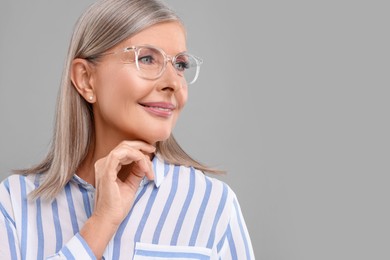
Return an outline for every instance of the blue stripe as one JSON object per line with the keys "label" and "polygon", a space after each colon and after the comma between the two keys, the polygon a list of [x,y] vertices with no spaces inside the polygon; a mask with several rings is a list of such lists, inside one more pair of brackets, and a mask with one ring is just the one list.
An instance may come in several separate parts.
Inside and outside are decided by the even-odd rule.
{"label": "blue stripe", "polygon": [[207,205],[209,200],[211,191],[212,189],[212,185],[211,181],[207,178],[206,179],[206,187],[205,194],[203,198],[201,206],[197,215],[197,216],[194,227],[193,232],[192,232],[189,244],[190,246],[194,246],[198,235],[201,224],[205,211]]}
{"label": "blue stripe", "polygon": [[56,252],[57,252],[62,248],[63,244],[62,234],[61,223],[59,217],[57,201],[55,198],[53,202],[52,201],[52,206],[53,220],[55,229],[56,237]]}
{"label": "blue stripe", "polygon": [[67,247],[64,247],[62,250],[62,252],[66,258],[66,260],[75,260],[75,258],[71,252]]}
{"label": "blue stripe", "polygon": [[27,228],[28,213],[27,208],[27,201],[25,177],[21,175],[19,177],[20,183],[21,195],[22,215],[21,219],[22,221],[21,250],[21,256],[22,260],[26,259],[27,245],[27,233],[28,229]]}
{"label": "blue stripe", "polygon": [[159,190],[158,188],[154,187],[152,191],[148,201],[144,212],[138,227],[136,232],[135,235],[134,241],[137,242],[139,242],[144,228],[149,216],[153,205],[156,197]]}
{"label": "blue stripe", "polygon": [[178,236],[179,236],[184,220],[185,217],[189,207],[194,194],[195,186],[195,172],[194,168],[191,168],[190,175],[190,179],[188,192],[186,198],[186,199],[182,208],[177,222],[175,228],[171,242],[171,245],[177,245]]}
{"label": "blue stripe", "polygon": [[166,177],[169,171],[170,165],[168,163],[164,163],[164,176]]}
{"label": "blue stripe", "polygon": [[[236,250],[233,236],[232,235],[231,229],[229,224],[227,231],[227,239],[229,243],[231,255],[232,257],[232,259],[238,259]],[[247,258],[245,259],[249,259],[251,258]]]}
{"label": "blue stripe", "polygon": [[[81,236],[79,233],[77,234],[76,235],[76,236],[79,240],[83,246],[85,250],[86,250],[88,254],[91,258],[91,259],[95,259],[96,257],[87,243]],[[103,258],[104,260],[104,257]]]}
{"label": "blue stripe", "polygon": [[15,222],[10,216],[1,203],[0,204],[0,210],[4,217],[11,222],[14,228],[16,228],[16,226]]}
{"label": "blue stripe", "polygon": [[216,215],[214,219],[213,225],[211,231],[207,245],[207,248],[212,248],[214,243],[216,227],[221,216],[224,208],[226,204],[227,196],[227,190],[228,192],[227,185],[225,184],[223,184],[223,191],[222,195],[217,211]]}
{"label": "blue stripe", "polygon": [[134,207],[146,191],[147,189],[147,185],[145,185],[140,192],[135,200],[131,209],[129,213],[124,220],[120,225],[114,237],[113,254],[113,258],[111,259],[119,259],[120,255],[121,244],[122,238],[123,233],[126,227],[131,215],[134,208]]}
{"label": "blue stripe", "polygon": [[250,259],[250,251],[248,241],[245,233],[244,228],[240,214],[241,211],[236,198],[233,202],[234,204],[235,210],[238,221],[238,222],[240,229],[241,235],[244,241],[245,248],[246,254],[247,259]]}
{"label": "blue stripe", "polygon": [[70,183],[68,183],[65,187],[65,191],[68,204],[68,207],[70,215],[73,231],[74,234],[78,233],[79,229],[77,221],[77,217],[75,211],[75,207],[73,201],[71,189]]}
{"label": "blue stripe", "polygon": [[194,259],[209,260],[210,258],[209,256],[199,253],[195,253],[177,252],[173,252],[157,251],[141,250],[137,250],[135,255],[138,256],[148,256],[156,258],[165,258],[163,259],[170,258],[179,258]]}
{"label": "blue stripe", "polygon": [[82,194],[84,207],[86,214],[88,218],[92,215],[91,206],[89,199],[88,192],[80,183],[79,185],[79,189]]}
{"label": "blue stripe", "polygon": [[175,166],[174,168],[172,184],[171,188],[170,193],[166,202],[158,223],[153,237],[153,244],[158,244],[161,233],[163,227],[170,209],[174,198],[177,191],[179,174],[180,167],[179,166]]}
{"label": "blue stripe", "polygon": [[17,259],[16,247],[15,236],[14,238],[13,228],[11,227],[9,222],[7,218],[6,217],[5,222],[7,233],[9,243],[9,247],[11,258],[12,259]]}
{"label": "blue stripe", "polygon": [[[44,236],[43,232],[42,215],[41,204],[41,200],[39,197],[36,201],[37,213],[36,217],[37,229],[38,242],[37,251],[37,259],[43,259],[44,245]],[[36,189],[39,185],[39,176],[37,173],[35,180],[35,187]]]}
{"label": "blue stripe", "polygon": [[8,178],[4,180],[4,185],[8,193],[9,194],[10,194],[9,179]]}
{"label": "blue stripe", "polygon": [[217,252],[219,253],[221,250],[225,240],[226,240],[227,232],[227,230],[226,230],[224,235],[222,237],[220,241],[217,245]]}

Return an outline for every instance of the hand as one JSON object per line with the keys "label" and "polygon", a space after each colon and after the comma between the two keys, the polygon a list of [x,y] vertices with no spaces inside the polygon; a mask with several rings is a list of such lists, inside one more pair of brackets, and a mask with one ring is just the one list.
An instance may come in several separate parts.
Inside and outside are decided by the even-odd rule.
{"label": "hand", "polygon": [[110,224],[117,228],[127,215],[133,204],[137,190],[142,179],[146,175],[148,179],[154,179],[154,176],[149,155],[155,151],[155,147],[146,143],[139,141],[124,141],[115,148],[105,157],[98,160],[95,164],[95,182],[96,190],[95,207],[93,215],[102,221],[102,224]]}
{"label": "hand", "polygon": [[96,189],[95,208],[91,217],[85,222],[83,227],[80,231],[80,233],[98,260],[101,258],[107,245],[130,210],[133,204],[140,183],[144,176],[150,179],[154,179],[154,175],[152,170],[152,166],[149,155],[155,151],[155,147],[144,142],[138,141],[124,141],[111,151],[107,156],[96,161],[95,166],[95,185]]}

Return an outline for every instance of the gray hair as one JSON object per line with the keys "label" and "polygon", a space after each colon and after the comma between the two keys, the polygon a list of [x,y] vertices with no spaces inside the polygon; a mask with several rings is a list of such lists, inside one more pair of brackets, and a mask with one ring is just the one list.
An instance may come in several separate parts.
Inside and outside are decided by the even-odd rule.
{"label": "gray hair", "polygon": [[[16,171],[25,174],[44,174],[44,182],[30,195],[34,198],[41,197],[50,199],[55,197],[69,181],[86,156],[90,148],[94,143],[94,122],[92,108],[76,90],[70,79],[71,62],[76,58],[86,58],[98,56],[126,39],[155,24],[170,21],[177,21],[182,23],[179,17],[170,9],[159,0],[101,0],[90,6],[79,19],[75,26],[63,72],[57,103],[54,130],[50,150],[44,159],[37,165],[31,168]],[[189,166],[208,172],[217,173],[221,171],[209,168],[194,160],[184,152],[171,135],[168,139],[157,143],[157,150],[163,159],[171,163]]]}

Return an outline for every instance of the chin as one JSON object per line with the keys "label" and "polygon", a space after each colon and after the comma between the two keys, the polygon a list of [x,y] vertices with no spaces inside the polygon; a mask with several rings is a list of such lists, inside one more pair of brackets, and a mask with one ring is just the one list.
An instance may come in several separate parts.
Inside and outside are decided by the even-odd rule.
{"label": "chin", "polygon": [[169,135],[163,136],[157,139],[158,140],[154,143],[165,141],[170,137],[170,133]]}
{"label": "chin", "polygon": [[157,135],[150,136],[142,138],[144,141],[150,144],[154,145],[158,142],[161,142],[166,140],[170,137],[171,133],[170,131],[169,133],[168,133]]}

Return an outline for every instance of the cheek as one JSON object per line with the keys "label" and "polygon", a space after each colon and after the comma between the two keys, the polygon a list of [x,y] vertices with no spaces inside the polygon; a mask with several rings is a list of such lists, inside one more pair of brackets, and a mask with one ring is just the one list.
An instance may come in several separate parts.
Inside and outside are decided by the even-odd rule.
{"label": "cheek", "polygon": [[126,100],[129,101],[133,99],[134,94],[139,93],[141,89],[137,89],[141,85],[137,77],[135,77],[128,71],[121,69],[114,71],[109,71],[105,73],[99,79],[99,83],[97,88],[98,96],[100,96],[100,101],[105,102],[113,103],[118,105]]}
{"label": "cheek", "polygon": [[186,86],[187,87],[183,87],[183,89],[178,93],[177,98],[178,104],[180,108],[180,110],[182,110],[186,104],[188,99],[188,87]]}

